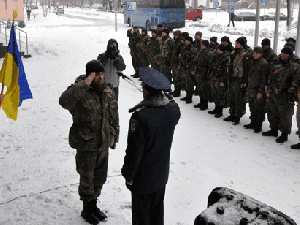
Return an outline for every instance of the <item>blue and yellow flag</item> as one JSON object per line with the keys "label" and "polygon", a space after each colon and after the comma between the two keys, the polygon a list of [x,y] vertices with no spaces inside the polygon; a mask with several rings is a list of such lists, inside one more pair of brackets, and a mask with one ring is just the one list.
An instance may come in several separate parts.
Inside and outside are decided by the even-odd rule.
{"label": "blue and yellow flag", "polygon": [[1,106],[8,118],[15,120],[17,119],[18,111],[18,107],[21,106],[23,100],[32,98],[32,94],[27,81],[26,76],[23,65],[20,52],[19,53],[16,37],[14,26],[14,22],[11,28],[9,46],[8,44],[7,50],[3,64],[0,73],[0,83],[7,87],[7,92],[3,95],[5,96]]}

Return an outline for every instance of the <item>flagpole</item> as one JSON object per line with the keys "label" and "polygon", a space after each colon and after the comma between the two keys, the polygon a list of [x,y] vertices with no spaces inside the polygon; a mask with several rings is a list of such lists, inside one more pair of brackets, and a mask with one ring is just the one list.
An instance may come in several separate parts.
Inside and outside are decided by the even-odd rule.
{"label": "flagpole", "polygon": [[[3,95],[4,88],[4,84],[2,82],[2,86],[1,95]],[[0,103],[0,107],[1,109],[2,100]]]}

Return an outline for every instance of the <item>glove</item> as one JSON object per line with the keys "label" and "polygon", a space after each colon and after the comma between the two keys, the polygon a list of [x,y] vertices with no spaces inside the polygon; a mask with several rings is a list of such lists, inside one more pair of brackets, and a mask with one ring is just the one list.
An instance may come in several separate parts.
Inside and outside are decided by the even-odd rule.
{"label": "glove", "polygon": [[113,62],[113,66],[116,67],[117,67],[119,63],[119,59],[114,59]]}

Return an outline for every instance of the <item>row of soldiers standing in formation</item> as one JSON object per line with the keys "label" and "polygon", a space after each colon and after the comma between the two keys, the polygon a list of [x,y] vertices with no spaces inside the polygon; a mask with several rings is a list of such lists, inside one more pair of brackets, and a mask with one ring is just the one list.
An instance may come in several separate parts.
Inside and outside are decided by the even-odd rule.
{"label": "row of soldiers standing in formation", "polygon": [[[193,107],[203,110],[208,109],[208,102],[215,102],[215,108],[208,112],[218,118],[223,116],[223,109],[229,107],[230,115],[223,120],[230,121],[235,125],[240,124],[240,119],[246,112],[246,103],[249,104],[251,122],[243,127],[247,129],[253,129],[255,133],[261,132],[266,112],[271,130],[262,133],[263,136],[277,136],[276,143],[282,143],[288,140],[288,136],[291,132],[292,122],[292,117],[294,113],[294,101],[298,101],[298,87],[300,91],[300,59],[293,53],[296,41],[290,37],[278,56],[270,47],[270,40],[266,38],[262,40],[261,47],[257,46],[253,49],[247,45],[246,37],[240,37],[236,39],[234,48],[227,35],[221,38],[221,45],[217,41],[217,37],[211,37],[210,41],[202,39],[202,32],[196,32],[194,38],[190,37],[188,32],[174,31],[172,39],[169,35],[169,31],[160,24],[157,29],[152,31],[151,38],[146,29],[141,29],[141,35],[137,26],[127,31],[132,62],[135,72],[133,77],[138,78],[139,68],[150,66],[164,74],[175,86],[175,90],[170,93],[175,97],[179,97],[182,89],[186,92],[186,96],[180,99],[188,104],[192,102],[192,95],[199,95],[201,102]],[[291,146],[300,150],[300,143]],[[278,137],[278,130],[282,131],[280,137]]]}

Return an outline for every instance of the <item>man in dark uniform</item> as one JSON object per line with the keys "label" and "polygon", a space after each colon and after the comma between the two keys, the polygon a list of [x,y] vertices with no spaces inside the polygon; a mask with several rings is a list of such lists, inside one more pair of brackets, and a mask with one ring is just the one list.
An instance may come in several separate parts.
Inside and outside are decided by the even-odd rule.
{"label": "man in dark uniform", "polygon": [[148,42],[150,41],[150,37],[147,33],[147,29],[142,29],[141,34],[140,40],[138,44],[137,45],[137,49],[139,61],[139,66],[140,68],[144,67],[148,67],[149,66],[148,55]]}
{"label": "man in dark uniform", "polygon": [[170,83],[165,76],[152,68],[141,68],[140,72],[140,76],[143,82],[143,94],[144,100],[128,111],[133,113],[130,119],[126,153],[123,166],[121,172],[126,181],[126,185],[132,194],[132,225],[164,225],[164,201],[165,187],[168,180],[170,161],[170,153],[175,127],[179,120],[181,115],[179,107],[169,95],[164,94],[163,90],[170,89]]}
{"label": "man in dark uniform", "polygon": [[230,40],[228,36],[223,36],[221,39],[221,43],[222,43],[224,44],[226,48],[226,52],[229,54],[234,50],[234,46],[233,48],[231,41],[230,43]]}
{"label": "man in dark uniform", "polygon": [[288,47],[284,47],[281,51],[280,58],[272,64],[272,69],[269,78],[268,85],[266,89],[267,95],[267,114],[270,125],[271,130],[262,133],[263,136],[271,136],[278,137],[278,129],[282,132],[280,137],[275,140],[278,143],[282,143],[288,140],[288,136],[291,132],[292,122],[292,117],[294,113],[294,104],[289,99],[289,90],[292,86],[292,82],[299,69],[299,64],[292,62],[290,58],[293,54],[292,48]]}
{"label": "man in dark uniform", "polygon": [[157,37],[162,37],[162,32],[164,28],[163,24],[158,24],[157,27]]}
{"label": "man in dark uniform", "polygon": [[217,37],[214,36],[210,38],[209,48],[211,52],[212,51],[214,53],[216,53],[217,52],[219,43],[217,41]]}
{"label": "man in dark uniform", "polygon": [[155,55],[156,57],[159,53],[160,49],[159,42],[157,36],[157,32],[158,31],[154,30],[152,32],[152,37],[151,37],[149,42],[148,43],[148,49],[147,47],[148,53],[148,60],[152,68],[159,70],[159,65],[155,59]]}
{"label": "man in dark uniform", "polygon": [[140,65],[139,64],[139,60],[137,48],[137,44],[139,43],[140,39],[140,33],[138,27],[139,26],[133,26],[133,30],[131,29],[127,30],[127,37],[129,37],[129,44],[130,52],[132,59],[132,65],[135,71],[135,74],[131,76],[135,77],[133,78],[137,78],[139,77],[138,73]]}
{"label": "man in dark uniform", "polygon": [[195,39],[193,43],[193,47],[196,48],[197,51],[199,52],[201,49],[201,44],[202,32],[198,31],[199,32],[196,32],[194,37]]}
{"label": "man in dark uniform", "polygon": [[270,47],[270,40],[267,38],[266,38],[262,40],[261,44],[263,52],[262,58],[263,57],[268,63],[272,63],[277,60],[277,55],[273,49],[271,48]]}
{"label": "man in dark uniform", "polygon": [[105,221],[107,217],[97,206],[97,199],[101,193],[102,187],[106,180],[108,168],[108,148],[115,149],[118,141],[119,133],[119,127],[118,106],[112,86],[104,79],[104,68],[98,60],[91,60],[86,65],[86,74],[80,76],[76,79],[75,83],[68,87],[62,94],[59,99],[59,104],[66,109],[72,114],[73,123],[69,133],[69,143],[72,148],[76,149],[76,169],[80,176],[80,181],[78,189],[80,198],[83,202],[83,208],[81,215],[85,220],[91,224],[97,224],[101,221]]}

